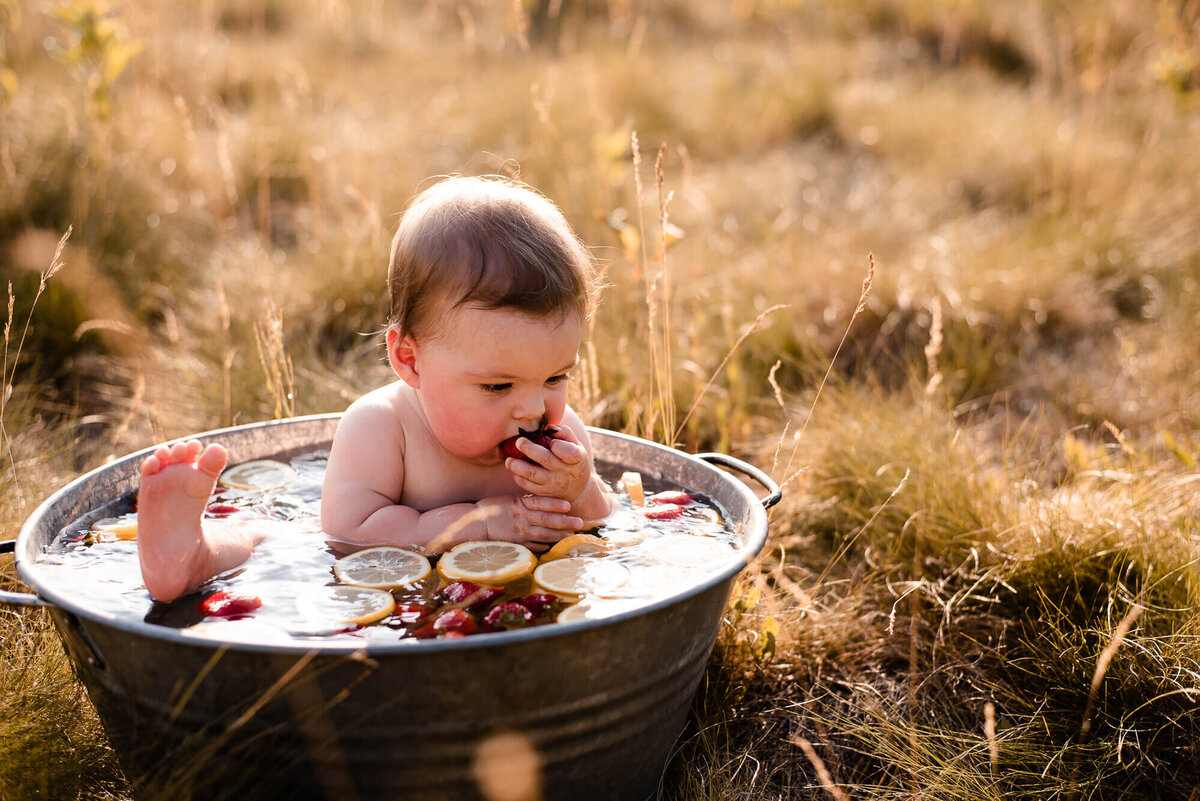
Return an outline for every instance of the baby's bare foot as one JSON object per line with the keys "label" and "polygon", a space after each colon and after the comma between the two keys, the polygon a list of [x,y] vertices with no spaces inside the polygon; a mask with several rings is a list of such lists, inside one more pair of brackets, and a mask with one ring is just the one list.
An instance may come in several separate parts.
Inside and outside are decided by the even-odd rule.
{"label": "baby's bare foot", "polygon": [[216,481],[227,461],[227,453],[220,444],[204,447],[197,439],[160,448],[143,462],[138,500],[138,551],[144,581],[151,596],[162,601],[170,601],[212,576],[202,574],[207,570],[208,559],[200,520],[213,492]]}

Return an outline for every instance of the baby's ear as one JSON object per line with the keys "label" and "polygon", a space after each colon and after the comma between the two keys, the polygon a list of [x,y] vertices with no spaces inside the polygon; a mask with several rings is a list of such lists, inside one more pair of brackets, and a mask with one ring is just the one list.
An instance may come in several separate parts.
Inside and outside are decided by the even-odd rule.
{"label": "baby's ear", "polygon": [[417,344],[411,335],[404,334],[397,327],[388,327],[386,334],[386,345],[389,362],[396,375],[407,384],[415,388],[419,386],[420,380],[417,365]]}

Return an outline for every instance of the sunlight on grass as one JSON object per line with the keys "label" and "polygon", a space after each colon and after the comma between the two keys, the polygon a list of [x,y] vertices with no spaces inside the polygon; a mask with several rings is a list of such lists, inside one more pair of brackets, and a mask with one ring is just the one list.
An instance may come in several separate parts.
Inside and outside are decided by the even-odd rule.
{"label": "sunlight on grass", "polygon": [[[381,349],[387,244],[403,204],[435,174],[517,174],[556,201],[597,257],[607,283],[571,391],[588,422],[696,450],[726,450],[768,468],[787,487],[763,554],[739,580],[690,720],[664,777],[665,798],[1185,798],[1200,781],[1198,683],[1200,375],[1194,367],[1199,318],[1200,10],[1194,2],[981,3],[941,0],[517,3],[338,3],[304,0],[170,4],[0,2],[0,275],[9,289],[1,417],[0,520],[13,536],[35,504],[82,471],[166,437],[287,415],[334,411],[391,376]],[[126,798],[130,790],[43,611],[0,610],[0,798]],[[4,556],[3,587],[22,589]]]}

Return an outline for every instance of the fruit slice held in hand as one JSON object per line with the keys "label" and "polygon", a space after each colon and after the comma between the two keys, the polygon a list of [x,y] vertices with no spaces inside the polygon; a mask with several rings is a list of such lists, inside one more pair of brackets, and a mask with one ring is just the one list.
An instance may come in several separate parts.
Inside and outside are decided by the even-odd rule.
{"label": "fruit slice held in hand", "polygon": [[239,595],[223,590],[212,593],[197,605],[197,610],[208,616],[217,617],[231,617],[248,614],[263,605],[261,599],[255,596]]}
{"label": "fruit slice held in hand", "polygon": [[457,545],[441,556],[437,565],[438,573],[447,581],[467,580],[482,584],[505,584],[529,573],[537,563],[537,559],[529,549],[520,544],[500,541],[472,541]]}
{"label": "fruit slice held in hand", "polygon": [[427,558],[407,549],[388,546],[382,546],[362,550],[336,561],[333,568],[334,573],[344,584],[373,588],[390,589],[408,586],[420,581],[430,575],[431,567]]}
{"label": "fruit slice held in hand", "polygon": [[517,448],[516,441],[522,438],[529,439],[539,446],[550,449],[558,429],[551,426],[544,426],[532,431],[527,431],[519,428],[519,435],[504,440],[500,445],[502,456],[514,458],[532,462],[532,460]]}

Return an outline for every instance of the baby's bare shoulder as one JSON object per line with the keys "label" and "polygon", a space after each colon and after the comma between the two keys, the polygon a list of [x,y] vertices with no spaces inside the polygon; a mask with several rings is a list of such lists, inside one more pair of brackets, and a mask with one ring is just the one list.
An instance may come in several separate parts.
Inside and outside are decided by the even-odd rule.
{"label": "baby's bare shoulder", "polygon": [[399,439],[403,443],[405,421],[408,404],[404,396],[404,385],[398,381],[367,393],[355,400],[344,413],[338,427],[338,435],[350,436],[356,439],[364,437],[383,440]]}

